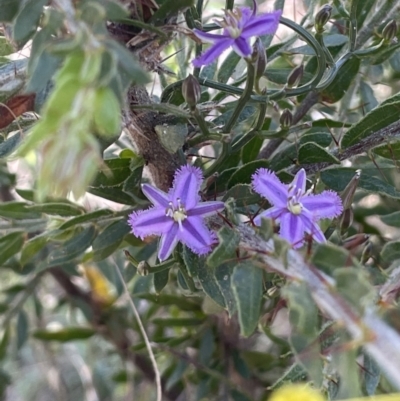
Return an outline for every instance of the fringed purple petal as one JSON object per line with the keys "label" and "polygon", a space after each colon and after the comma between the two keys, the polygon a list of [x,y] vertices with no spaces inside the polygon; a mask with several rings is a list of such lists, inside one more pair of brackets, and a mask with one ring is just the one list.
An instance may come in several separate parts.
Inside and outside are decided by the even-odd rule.
{"label": "fringed purple petal", "polygon": [[273,207],[261,213],[254,219],[254,223],[257,225],[261,225],[261,219],[264,218],[269,218],[274,220],[278,220],[282,214],[287,210],[279,207]]}
{"label": "fringed purple petal", "polygon": [[228,39],[231,37],[228,35],[219,35],[201,31],[202,30],[194,29],[193,28],[193,33],[200,39],[204,42],[209,43],[214,43],[220,41],[224,38]]}
{"label": "fringed purple petal", "polygon": [[254,191],[266,198],[272,205],[283,208],[286,207],[288,199],[288,190],[286,185],[280,182],[280,181],[274,172],[270,170],[264,168],[260,168],[253,174],[252,179],[252,184]]}
{"label": "fringed purple petal", "polygon": [[200,198],[198,193],[200,189],[201,184],[203,180],[203,175],[201,169],[197,167],[187,165],[180,168],[175,174],[174,182],[173,183],[173,187],[169,193],[169,197],[174,204],[174,205],[179,206],[177,201],[179,198],[183,207],[187,210],[191,209],[199,202]]}
{"label": "fringed purple petal", "polygon": [[225,36],[221,36],[219,40],[217,41],[201,55],[192,61],[192,63],[195,67],[199,67],[203,65],[207,65],[210,64],[222,54],[222,52],[229,48],[233,43],[234,39]]}
{"label": "fringed purple petal", "polygon": [[161,262],[165,260],[169,257],[176,246],[179,240],[178,236],[178,232],[179,228],[178,224],[173,224],[172,228],[165,234],[162,236],[160,241],[158,257]]}
{"label": "fringed purple petal", "polygon": [[305,229],[306,232],[311,235],[314,240],[321,243],[325,243],[326,239],[322,231],[319,226],[313,218],[313,216],[306,211],[302,211],[304,212],[300,215],[300,217],[303,222]]}
{"label": "fringed purple petal", "polygon": [[167,208],[169,204],[169,198],[167,194],[161,190],[151,185],[145,184],[142,186],[142,190],[146,197],[156,206],[160,206],[164,208]]}
{"label": "fringed purple petal", "polygon": [[241,37],[247,39],[254,36],[260,36],[269,34],[273,34],[276,32],[282,12],[280,9],[271,13],[262,14],[258,16],[251,18],[248,22],[244,28],[242,32]]}
{"label": "fringed purple petal", "polygon": [[298,248],[302,246],[304,242],[304,238],[305,226],[302,220],[299,215],[295,215],[291,213],[287,212],[281,216],[280,221],[280,236],[288,241],[294,248]]}
{"label": "fringed purple petal", "polygon": [[238,27],[239,29],[243,29],[247,24],[249,20],[253,18],[255,14],[254,15],[254,10],[251,9],[247,7],[240,7],[240,11],[242,16],[240,20],[239,21]]}
{"label": "fringed purple petal", "polygon": [[187,246],[194,252],[199,255],[205,254],[209,252],[213,244],[217,242],[217,239],[214,233],[209,230],[205,225],[201,217],[195,216],[191,216],[182,222],[182,230],[179,230],[178,234],[179,240]]}
{"label": "fringed purple petal", "polygon": [[306,183],[306,173],[304,169],[300,169],[297,173],[292,182],[289,186],[289,196],[298,195],[302,195],[305,193]]}
{"label": "fringed purple petal", "polygon": [[193,208],[187,211],[188,218],[190,216],[199,216],[206,217],[212,215],[217,211],[219,211],[223,210],[225,206],[224,202],[214,201],[211,201],[207,202],[202,202],[198,204]]}
{"label": "fringed purple petal", "polygon": [[251,55],[252,53],[252,49],[250,45],[249,40],[242,37],[237,37],[239,38],[236,38],[232,46],[234,51],[239,55],[242,57],[247,57]]}
{"label": "fringed purple petal", "polygon": [[134,212],[130,215],[128,219],[128,223],[132,229],[132,233],[137,237],[143,238],[152,235],[161,235],[166,233],[172,229],[174,222],[171,218],[166,216],[164,208],[151,208],[151,209]]}
{"label": "fringed purple petal", "polygon": [[343,209],[342,202],[340,198],[336,192],[326,190],[319,194],[306,196],[300,200],[304,208],[308,210],[311,214],[314,220],[315,221],[324,218],[333,218],[338,216],[342,213]]}

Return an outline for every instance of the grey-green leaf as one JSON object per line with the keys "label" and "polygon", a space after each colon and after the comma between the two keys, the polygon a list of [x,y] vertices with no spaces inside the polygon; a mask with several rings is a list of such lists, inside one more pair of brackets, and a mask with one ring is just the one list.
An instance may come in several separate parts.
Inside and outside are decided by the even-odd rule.
{"label": "grey-green leaf", "polygon": [[248,337],[253,333],[257,326],[260,314],[260,308],[262,299],[263,287],[263,273],[261,269],[256,267],[249,261],[243,261],[236,265],[231,278],[232,282],[233,291],[235,295],[236,303],[238,309],[239,321],[241,332],[242,335]]}

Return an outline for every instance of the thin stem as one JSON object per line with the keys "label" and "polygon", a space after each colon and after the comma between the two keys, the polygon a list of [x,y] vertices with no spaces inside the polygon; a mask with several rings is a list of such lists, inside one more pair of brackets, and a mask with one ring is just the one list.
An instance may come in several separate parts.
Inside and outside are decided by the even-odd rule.
{"label": "thin stem", "polygon": [[193,114],[203,135],[207,136],[205,137],[209,136],[209,131],[205,120],[202,114],[198,108],[196,107],[194,111],[193,110]]}
{"label": "thin stem", "polygon": [[220,155],[216,161],[208,168],[205,170],[204,175],[205,177],[209,177],[217,171],[219,167],[228,155],[229,153],[229,144],[224,141],[221,142],[222,146],[222,150]]}
{"label": "thin stem", "polygon": [[247,62],[247,76],[246,85],[242,94],[230,118],[223,128],[223,132],[227,132],[229,133],[235,124],[241,113],[246,105],[250,99],[253,90],[255,77],[255,68],[252,62],[246,60]]}
{"label": "thin stem", "polygon": [[161,376],[157,364],[149,339],[145,330],[139,314],[132,299],[127,286],[124,280],[120,270],[116,264],[115,269],[119,277],[124,289],[124,291],[128,299],[129,304],[134,314],[145,343],[151,362],[153,366],[155,376],[157,397],[156,398],[157,401],[162,401],[162,395]]}

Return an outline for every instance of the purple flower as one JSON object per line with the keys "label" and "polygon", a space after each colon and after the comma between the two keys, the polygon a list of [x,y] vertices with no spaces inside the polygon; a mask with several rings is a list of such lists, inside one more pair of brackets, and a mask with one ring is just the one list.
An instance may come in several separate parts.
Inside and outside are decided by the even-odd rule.
{"label": "purple flower", "polygon": [[225,15],[222,21],[216,21],[219,26],[223,29],[223,35],[218,35],[204,32],[197,29],[193,29],[194,34],[200,39],[213,45],[192,62],[195,67],[199,67],[203,65],[208,65],[221,55],[221,53],[230,47],[241,57],[249,57],[252,53],[250,42],[251,37],[269,34],[274,34],[277,29],[282,11],[278,10],[271,13],[256,15],[257,9],[255,1],[253,10],[246,7],[237,8],[234,10],[226,10]]}
{"label": "purple flower", "polygon": [[183,243],[197,254],[201,255],[209,252],[213,244],[217,242],[215,234],[208,229],[202,219],[224,209],[224,203],[217,201],[201,202],[199,192],[203,177],[201,169],[187,165],[182,167],[176,172],[172,188],[166,193],[155,187],[147,184],[142,185],[142,191],[154,206],[150,209],[132,213],[129,217],[129,223],[135,236],[142,238],[152,235],[161,236],[158,257],[160,261],[167,259],[179,241]]}
{"label": "purple flower", "polygon": [[328,190],[316,195],[306,192],[306,174],[304,168],[299,171],[290,185],[283,184],[278,178],[275,173],[267,169],[260,168],[256,171],[252,178],[252,185],[254,190],[268,200],[274,206],[263,212],[255,218],[255,224],[260,225],[262,217],[274,219],[280,221],[280,236],[292,244],[296,249],[304,244],[304,233],[308,233],[318,242],[327,242],[320,228],[316,222],[323,218],[333,218],[340,215],[343,209],[341,200],[337,193]]}

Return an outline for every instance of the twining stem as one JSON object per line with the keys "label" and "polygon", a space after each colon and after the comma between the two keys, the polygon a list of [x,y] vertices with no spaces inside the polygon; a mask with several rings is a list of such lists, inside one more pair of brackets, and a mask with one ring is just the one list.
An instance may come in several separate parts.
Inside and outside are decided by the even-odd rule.
{"label": "twining stem", "polygon": [[255,68],[252,62],[246,59],[247,63],[247,76],[246,85],[242,94],[230,118],[223,128],[223,132],[229,133],[235,124],[241,113],[246,105],[250,99],[253,90],[255,78]]}
{"label": "twining stem", "polygon": [[202,114],[198,108],[196,107],[193,111],[193,116],[194,116],[202,134],[206,137],[210,136],[209,135],[209,131],[205,120]]}

